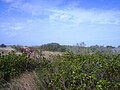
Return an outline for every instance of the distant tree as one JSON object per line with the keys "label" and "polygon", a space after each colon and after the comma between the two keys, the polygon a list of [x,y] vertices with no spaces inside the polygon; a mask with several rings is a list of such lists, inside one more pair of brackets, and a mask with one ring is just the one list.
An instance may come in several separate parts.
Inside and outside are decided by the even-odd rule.
{"label": "distant tree", "polygon": [[117,47],[120,48],[120,45]]}
{"label": "distant tree", "polygon": [[106,46],[106,48],[111,49],[115,48],[116,47],[110,46]]}
{"label": "distant tree", "polygon": [[67,49],[65,47],[57,43],[47,43],[49,44],[45,44],[41,46],[41,50],[52,51],[58,51],[63,52]]}
{"label": "distant tree", "polygon": [[14,48],[16,51],[22,52],[21,51],[22,46],[18,45],[14,45],[10,47]]}
{"label": "distant tree", "polygon": [[1,44],[0,47],[6,47],[6,45],[5,44]]}
{"label": "distant tree", "polygon": [[79,43],[78,42],[76,46],[81,47],[85,47],[87,45],[83,42]]}

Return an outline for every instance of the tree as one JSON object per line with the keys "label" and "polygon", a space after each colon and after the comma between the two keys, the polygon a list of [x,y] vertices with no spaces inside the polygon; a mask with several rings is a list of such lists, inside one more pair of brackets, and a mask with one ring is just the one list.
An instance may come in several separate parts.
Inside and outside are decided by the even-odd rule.
{"label": "tree", "polygon": [[49,44],[45,44],[41,46],[42,51],[43,50],[50,51],[58,51],[63,52],[67,49],[65,47],[57,43],[47,43]]}
{"label": "tree", "polygon": [[120,48],[120,45],[117,47]]}
{"label": "tree", "polygon": [[110,46],[106,46],[106,48],[111,49],[115,48],[116,47]]}
{"label": "tree", "polygon": [[6,47],[6,45],[5,44],[1,44],[0,47]]}
{"label": "tree", "polygon": [[83,42],[79,43],[77,43],[77,46],[80,47],[85,47],[87,45]]}

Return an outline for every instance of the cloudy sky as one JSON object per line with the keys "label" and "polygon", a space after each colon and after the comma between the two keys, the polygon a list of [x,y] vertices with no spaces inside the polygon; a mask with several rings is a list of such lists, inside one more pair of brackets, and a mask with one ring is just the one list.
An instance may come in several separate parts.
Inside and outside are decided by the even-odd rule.
{"label": "cloudy sky", "polygon": [[61,44],[65,44],[74,45],[77,43],[84,42],[88,45],[96,45],[94,44],[103,45],[111,45],[116,46],[120,45],[120,0],[0,0],[0,43],[8,44],[31,45],[40,45],[45,43],[56,42]]}

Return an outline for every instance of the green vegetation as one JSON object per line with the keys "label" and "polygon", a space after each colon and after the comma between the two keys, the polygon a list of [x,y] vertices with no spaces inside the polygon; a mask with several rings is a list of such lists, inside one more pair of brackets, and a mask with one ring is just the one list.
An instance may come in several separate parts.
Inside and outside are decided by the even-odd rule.
{"label": "green vegetation", "polygon": [[55,52],[53,51],[65,52],[66,50],[67,49],[63,46],[57,43],[48,43],[50,44],[45,44],[41,46],[40,47],[41,50],[46,51],[52,51]]}
{"label": "green vegetation", "polygon": [[[52,44],[43,45],[39,47],[27,47],[31,50],[33,50],[37,53],[34,54],[38,57],[36,58],[31,58],[26,55],[30,53],[29,51],[25,54],[16,55],[15,52],[10,53],[7,55],[0,55],[0,89],[5,87],[7,87],[3,85],[7,82],[9,82],[14,78],[18,78],[21,74],[26,72],[26,71],[30,72],[34,70],[36,72],[37,76],[37,80],[39,81],[37,84],[40,90],[119,90],[120,86],[120,49],[119,47],[105,46],[107,47],[101,46],[97,46],[99,45],[89,47],[85,47],[84,43],[80,45],[74,46],[66,46],[64,45],[62,46],[56,43],[50,43]],[[42,57],[42,51],[45,51],[43,50],[53,51],[54,54],[54,51],[64,52],[64,54],[60,55],[52,55],[52,58],[45,58],[44,55]],[[13,46],[16,50],[16,51],[20,52],[21,50],[21,46]]]}
{"label": "green vegetation", "polygon": [[81,43],[77,43],[77,44],[73,46],[65,45],[61,45],[57,43],[52,43],[46,44],[39,46],[33,47],[31,48],[35,48],[42,51],[51,51],[56,52],[54,51],[63,52],[67,52],[65,51],[70,52],[71,52],[75,54],[94,54],[100,52],[98,53],[112,54],[118,54],[119,53],[120,55],[120,46],[116,47],[110,46],[98,46],[100,45],[88,46],[90,47],[86,46],[87,45],[83,42]]}
{"label": "green vegetation", "polygon": [[14,46],[10,46],[16,50],[16,51],[21,52],[21,50],[22,46],[18,45],[12,45]]}
{"label": "green vegetation", "polygon": [[5,82],[9,82],[12,78],[14,78],[18,76],[24,72],[26,71],[30,71],[35,69],[36,65],[34,61],[35,60],[33,60],[29,58],[25,56],[27,55],[22,54],[24,55],[16,55],[15,53],[11,53],[7,55],[0,55],[0,87],[2,87],[2,86]]}
{"label": "green vegetation", "polygon": [[42,60],[40,66],[40,67],[37,72],[38,75],[41,82],[40,83],[40,90],[119,90],[120,86],[120,55],[111,55],[98,53],[90,55],[76,55],[69,53],[67,53],[61,57],[56,57],[52,62],[47,60]]}

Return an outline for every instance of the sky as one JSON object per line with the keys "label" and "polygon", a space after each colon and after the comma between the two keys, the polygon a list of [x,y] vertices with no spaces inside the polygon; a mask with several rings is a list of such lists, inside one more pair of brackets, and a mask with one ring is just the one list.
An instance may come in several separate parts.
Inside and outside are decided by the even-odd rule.
{"label": "sky", "polygon": [[3,44],[14,45],[39,45],[47,43],[55,42],[60,44],[69,45],[74,45],[77,43],[85,42],[87,46],[88,45],[109,45],[116,46],[120,45],[120,0],[0,0],[0,44],[5,43]]}

